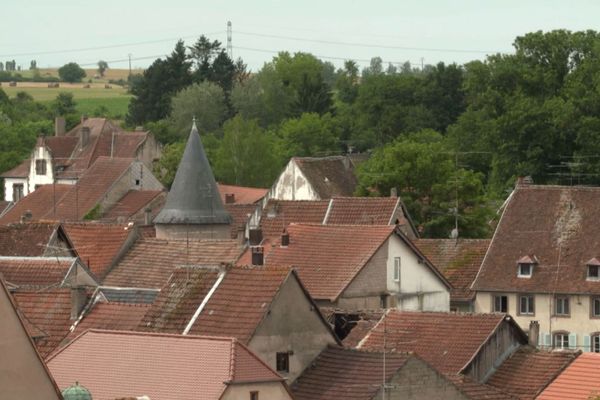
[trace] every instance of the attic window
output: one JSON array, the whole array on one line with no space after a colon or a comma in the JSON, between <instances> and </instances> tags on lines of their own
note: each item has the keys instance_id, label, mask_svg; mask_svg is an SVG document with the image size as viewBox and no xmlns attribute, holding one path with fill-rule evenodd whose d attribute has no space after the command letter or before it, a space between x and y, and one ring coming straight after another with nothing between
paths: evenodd
<instances>
[{"instance_id":1,"label":"attic window","mask_svg":"<svg viewBox=\"0 0 600 400\"><path fill-rule=\"evenodd\" d=\"M597 258L593 258L586 263L587 267L587 280L592 281L596 281L600 280L600 262Z\"/></svg>"},{"instance_id":2,"label":"attic window","mask_svg":"<svg viewBox=\"0 0 600 400\"><path fill-rule=\"evenodd\" d=\"M289 373L289 352L277 352L276 355L276 368L277 372Z\"/></svg>"},{"instance_id":3,"label":"attic window","mask_svg":"<svg viewBox=\"0 0 600 400\"><path fill-rule=\"evenodd\" d=\"M525 256L517 261L518 267L518 277L525 278L529 278L532 276L534 265L538 264L537 263L537 258L534 256Z\"/></svg>"}]
</instances>

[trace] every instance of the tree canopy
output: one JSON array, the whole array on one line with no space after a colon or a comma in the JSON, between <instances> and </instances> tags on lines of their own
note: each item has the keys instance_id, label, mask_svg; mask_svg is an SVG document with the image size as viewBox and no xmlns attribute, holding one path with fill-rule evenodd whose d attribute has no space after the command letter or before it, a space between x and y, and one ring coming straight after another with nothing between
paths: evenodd
<instances>
[{"instance_id":1,"label":"tree canopy","mask_svg":"<svg viewBox=\"0 0 600 400\"><path fill-rule=\"evenodd\" d=\"M61 80L69 83L80 82L86 75L85 71L75 62L71 62L64 65L58 69L58 73Z\"/></svg>"}]
</instances>

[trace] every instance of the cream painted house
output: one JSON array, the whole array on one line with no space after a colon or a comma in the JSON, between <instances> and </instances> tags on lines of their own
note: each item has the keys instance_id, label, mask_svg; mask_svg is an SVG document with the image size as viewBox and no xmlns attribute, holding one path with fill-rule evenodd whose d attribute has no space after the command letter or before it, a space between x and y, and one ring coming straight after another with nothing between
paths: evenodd
<instances>
[{"instance_id":1,"label":"cream painted house","mask_svg":"<svg viewBox=\"0 0 600 400\"><path fill-rule=\"evenodd\" d=\"M506 312L512 315L521 327L528 329L532 321L537 321L539 329L538 345L546 347L577 349L600 352L600 251L600 229L597 222L600 218L600 188L522 185L518 185L507 202L493 238L472 288L476 291L475 312Z\"/></svg>"}]
</instances>

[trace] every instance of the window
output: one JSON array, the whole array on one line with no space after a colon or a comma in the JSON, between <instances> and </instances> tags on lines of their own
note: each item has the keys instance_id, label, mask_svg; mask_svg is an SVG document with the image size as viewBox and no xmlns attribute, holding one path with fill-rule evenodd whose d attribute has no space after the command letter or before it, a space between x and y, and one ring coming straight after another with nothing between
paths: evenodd
<instances>
[{"instance_id":1,"label":"window","mask_svg":"<svg viewBox=\"0 0 600 400\"><path fill-rule=\"evenodd\" d=\"M600 334L596 334L591 336L591 347L590 351L598 353L600 353Z\"/></svg>"},{"instance_id":2,"label":"window","mask_svg":"<svg viewBox=\"0 0 600 400\"><path fill-rule=\"evenodd\" d=\"M493 305L492 312L508 313L508 297L505 295L499 295L493 297Z\"/></svg>"},{"instance_id":3,"label":"window","mask_svg":"<svg viewBox=\"0 0 600 400\"><path fill-rule=\"evenodd\" d=\"M592 297L591 299L590 312L590 316L593 318L600 318L600 297Z\"/></svg>"},{"instance_id":4,"label":"window","mask_svg":"<svg viewBox=\"0 0 600 400\"><path fill-rule=\"evenodd\" d=\"M42 160L44 159L40 160L36 160L36 174L39 175L46 175L46 160Z\"/></svg>"},{"instance_id":5,"label":"window","mask_svg":"<svg viewBox=\"0 0 600 400\"><path fill-rule=\"evenodd\" d=\"M534 307L534 296L532 295L521 295L519 298L519 314L524 315L533 315L535 314Z\"/></svg>"},{"instance_id":6,"label":"window","mask_svg":"<svg viewBox=\"0 0 600 400\"><path fill-rule=\"evenodd\" d=\"M527 278L531 277L533 268L533 264L529 263L519 263L518 277L527 277Z\"/></svg>"},{"instance_id":7,"label":"window","mask_svg":"<svg viewBox=\"0 0 600 400\"><path fill-rule=\"evenodd\" d=\"M556 296L555 299L555 315L558 316L569 316L570 314L569 303L569 298L566 296Z\"/></svg>"},{"instance_id":8,"label":"window","mask_svg":"<svg viewBox=\"0 0 600 400\"><path fill-rule=\"evenodd\" d=\"M399 282L400 280L400 276L401 258L399 257L395 257L394 260L394 281Z\"/></svg>"},{"instance_id":9,"label":"window","mask_svg":"<svg viewBox=\"0 0 600 400\"><path fill-rule=\"evenodd\" d=\"M24 185L22 184L13 184L13 201L17 201L24 197L23 195L24 193Z\"/></svg>"},{"instance_id":10,"label":"window","mask_svg":"<svg viewBox=\"0 0 600 400\"><path fill-rule=\"evenodd\" d=\"M250 400L259 400L259 392L257 391L251 391L250 394Z\"/></svg>"},{"instance_id":11,"label":"window","mask_svg":"<svg viewBox=\"0 0 600 400\"><path fill-rule=\"evenodd\" d=\"M569 334L566 332L556 332L553 337L554 341L554 348L563 349L568 349L569 347Z\"/></svg>"},{"instance_id":12,"label":"window","mask_svg":"<svg viewBox=\"0 0 600 400\"><path fill-rule=\"evenodd\" d=\"M596 265L588 265L588 272L587 279L590 280L600 280L600 266Z\"/></svg>"},{"instance_id":13,"label":"window","mask_svg":"<svg viewBox=\"0 0 600 400\"><path fill-rule=\"evenodd\" d=\"M277 353L276 354L276 368L277 372L283 372L288 373L289 371L289 353L287 352L279 352Z\"/></svg>"}]
</instances>

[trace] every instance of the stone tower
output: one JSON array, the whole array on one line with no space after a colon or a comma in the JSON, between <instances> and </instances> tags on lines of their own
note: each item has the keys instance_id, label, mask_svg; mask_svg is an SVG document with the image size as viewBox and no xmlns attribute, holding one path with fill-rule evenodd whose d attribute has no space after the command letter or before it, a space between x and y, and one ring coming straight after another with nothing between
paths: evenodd
<instances>
[{"instance_id":1,"label":"stone tower","mask_svg":"<svg viewBox=\"0 0 600 400\"><path fill-rule=\"evenodd\" d=\"M225 210L209 163L204 150L195 122L194 122L180 163L177 170L171 189L167 197L165 205L154 220L157 238L172 239L230 239L232 218Z\"/></svg>"}]
</instances>

